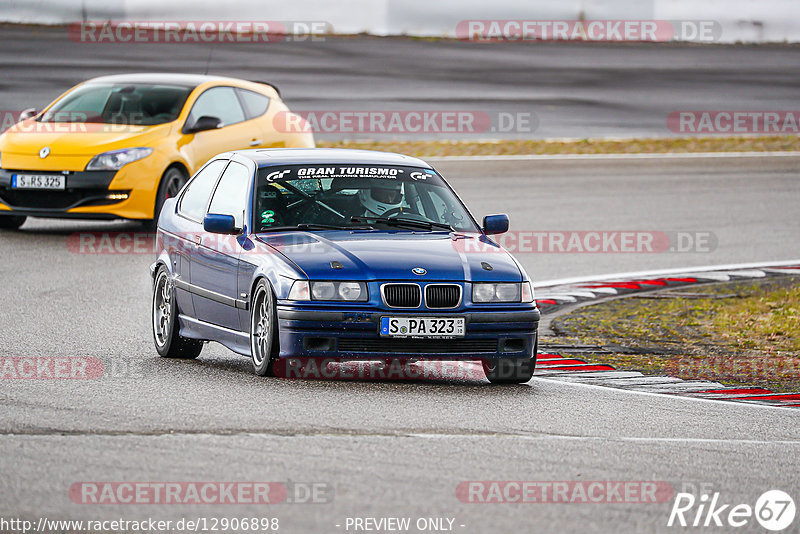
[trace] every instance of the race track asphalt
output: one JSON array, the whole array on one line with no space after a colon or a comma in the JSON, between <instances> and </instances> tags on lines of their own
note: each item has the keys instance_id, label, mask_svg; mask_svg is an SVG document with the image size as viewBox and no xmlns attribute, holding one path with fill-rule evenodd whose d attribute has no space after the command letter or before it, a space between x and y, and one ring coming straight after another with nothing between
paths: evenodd
<instances>
[{"instance_id":1,"label":"race track asphalt","mask_svg":"<svg viewBox=\"0 0 800 534\"><path fill-rule=\"evenodd\" d=\"M639 504L466 504L455 496L459 482L474 480L586 481L665 481L676 490L718 491L725 503L754 503L764 491L775 488L799 496L800 411L629 392L535 378L525 386L493 387L480 377L415 381L318 381L262 379L251 374L249 362L216 345L207 346L198 361L168 361L155 355L149 324L151 254L82 254L67 245L70 234L89 231L139 231L135 224L31 220L18 232L0 232L0 342L4 356L83 356L101 359L106 373L96 380L3 380L0 389L0 500L4 514L28 518L79 519L276 516L285 532L344 532L346 517L451 517L457 532L581 531L636 532L668 531L670 502ZM715 234L718 246L712 252L627 254L613 253L520 253L519 258L538 280L644 269L798 258L798 157L728 159L434 162L477 215L507 211L514 230L592 230L703 231ZM334 490L330 502L314 504L244 505L81 505L70 501L69 486L82 481L289 481L326 484Z\"/></svg>"},{"instance_id":2,"label":"race track asphalt","mask_svg":"<svg viewBox=\"0 0 800 534\"><path fill-rule=\"evenodd\" d=\"M473 131L384 134L323 131L319 139L414 137L437 138L570 138L674 135L667 127L667 115L684 110L795 111L800 79L796 74L800 66L798 45L746 46L742 45L553 43L477 43L400 38L346 37L315 41L250 44L87 43L71 41L66 27L19 27L0 24L0 65L4 66L0 87L0 111L19 111L33 106L39 109L68 88L88 78L101 75L132 72L204 72L277 83L291 108L298 111L422 111L467 111L490 116L494 130L477 128ZM506 132L498 114L521 115L528 123L518 121Z\"/></svg>"}]
</instances>

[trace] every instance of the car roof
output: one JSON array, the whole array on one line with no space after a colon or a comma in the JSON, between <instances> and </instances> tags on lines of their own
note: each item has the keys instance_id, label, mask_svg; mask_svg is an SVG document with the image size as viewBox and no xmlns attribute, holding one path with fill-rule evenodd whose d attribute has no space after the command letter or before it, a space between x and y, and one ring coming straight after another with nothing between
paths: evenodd
<instances>
[{"instance_id":1,"label":"car roof","mask_svg":"<svg viewBox=\"0 0 800 534\"><path fill-rule=\"evenodd\" d=\"M128 74L108 75L89 79L84 83L112 83L116 84L135 83L168 84L184 86L193 88L207 82L216 82L221 81L242 82L246 80L220 76L192 74L170 73L130 73Z\"/></svg>"},{"instance_id":2,"label":"car roof","mask_svg":"<svg viewBox=\"0 0 800 534\"><path fill-rule=\"evenodd\" d=\"M232 151L231 154L237 154L252 160L260 167L295 164L364 164L413 166L427 168L432 168L429 164L420 159L396 153L376 151L352 149L322 148L277 148L273 149L253 149Z\"/></svg>"}]
</instances>

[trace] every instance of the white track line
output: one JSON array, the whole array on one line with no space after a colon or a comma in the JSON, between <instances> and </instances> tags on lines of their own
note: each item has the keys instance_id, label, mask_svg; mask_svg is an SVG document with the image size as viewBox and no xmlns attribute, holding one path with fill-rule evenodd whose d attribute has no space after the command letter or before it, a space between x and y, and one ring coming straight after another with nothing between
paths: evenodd
<instances>
[{"instance_id":1,"label":"white track line","mask_svg":"<svg viewBox=\"0 0 800 534\"><path fill-rule=\"evenodd\" d=\"M619 388L590 383L561 381L553 380L545 376L540 376L534 375L531 381L544 381L550 383L556 383L568 387L598 389L607 392L612 391L623 392L629 395L638 395L656 397L662 399L672 399L677 402L682 401L700 403L710 403L719 406L719 403L726 403L730 409L772 409L785 410L789 413L798 414L798 409L794 407L768 404L757 404L738 400L734 401L726 399L711 399L685 395L668 395L664 393L660 393ZM800 444L800 439L796 443Z\"/></svg>"},{"instance_id":2,"label":"white track line","mask_svg":"<svg viewBox=\"0 0 800 534\"><path fill-rule=\"evenodd\" d=\"M607 154L563 154L495 155L457 156L444 156L421 158L427 161L552 161L575 160L613 160L636 159L708 159L757 158L800 157L800 151L785 151L781 152L713 152L691 153L669 153Z\"/></svg>"},{"instance_id":3,"label":"white track line","mask_svg":"<svg viewBox=\"0 0 800 534\"><path fill-rule=\"evenodd\" d=\"M783 266L800 265L800 259L795 259L786 261L732 264L677 268L609 274L605 275L587 276L550 280L538 282L534 282L534 288L542 288L563 285L620 279L645 278L659 276L690 273L702 276L701 273L708 271L728 271L746 269L753 269Z\"/></svg>"}]
</instances>

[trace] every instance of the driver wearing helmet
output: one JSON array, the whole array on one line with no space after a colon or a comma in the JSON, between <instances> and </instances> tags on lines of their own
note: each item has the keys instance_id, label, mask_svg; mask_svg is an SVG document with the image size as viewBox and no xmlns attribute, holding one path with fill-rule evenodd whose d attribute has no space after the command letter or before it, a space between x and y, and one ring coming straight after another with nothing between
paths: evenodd
<instances>
[{"instance_id":1,"label":"driver wearing helmet","mask_svg":"<svg viewBox=\"0 0 800 534\"><path fill-rule=\"evenodd\" d=\"M364 216L376 216L380 217L390 211L402 207L404 200L404 183L392 180L371 180L370 188L364 188L359 191L359 200L365 211Z\"/></svg>"}]
</instances>

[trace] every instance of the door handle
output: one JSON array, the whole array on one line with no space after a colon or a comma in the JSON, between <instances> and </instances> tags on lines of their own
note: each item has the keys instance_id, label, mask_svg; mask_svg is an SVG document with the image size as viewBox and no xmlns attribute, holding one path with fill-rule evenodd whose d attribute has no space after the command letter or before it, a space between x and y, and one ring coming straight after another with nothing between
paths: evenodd
<instances>
[{"instance_id":1,"label":"door handle","mask_svg":"<svg viewBox=\"0 0 800 534\"><path fill-rule=\"evenodd\" d=\"M249 144L249 146L257 146L263 143L261 139L253 139Z\"/></svg>"}]
</instances>

